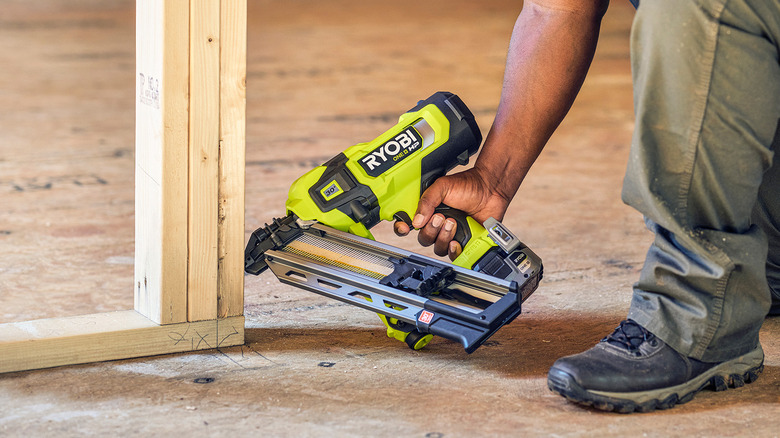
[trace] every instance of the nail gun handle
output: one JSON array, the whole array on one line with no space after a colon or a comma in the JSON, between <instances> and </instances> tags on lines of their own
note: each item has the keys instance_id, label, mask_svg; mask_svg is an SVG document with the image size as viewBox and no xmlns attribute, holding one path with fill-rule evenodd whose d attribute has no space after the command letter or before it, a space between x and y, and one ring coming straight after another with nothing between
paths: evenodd
<instances>
[{"instance_id":1,"label":"nail gun handle","mask_svg":"<svg viewBox=\"0 0 780 438\"><path fill-rule=\"evenodd\" d=\"M484 227L475 220L466 214L464 211L450 207L443 204L435 209L434 213L439 213L448 218L454 219L457 223L456 232L453 240L457 241L464 249L472 237L480 234L484 231Z\"/></svg>"},{"instance_id":2,"label":"nail gun handle","mask_svg":"<svg viewBox=\"0 0 780 438\"><path fill-rule=\"evenodd\" d=\"M462 252L453 262L455 265L488 273L505 279L510 272L495 272L495 266L487 267L478 265L491 258L487 254L492 254L493 259L498 254L501 258L513 252L519 241L499 222L492 218L485 222L484 226L461 210L455 209L445 205L441 205L434 211L455 220L458 225L453 239L461 244ZM510 237L510 241L506 241L506 236ZM513 242L515 246L510 246Z\"/></svg>"}]
</instances>

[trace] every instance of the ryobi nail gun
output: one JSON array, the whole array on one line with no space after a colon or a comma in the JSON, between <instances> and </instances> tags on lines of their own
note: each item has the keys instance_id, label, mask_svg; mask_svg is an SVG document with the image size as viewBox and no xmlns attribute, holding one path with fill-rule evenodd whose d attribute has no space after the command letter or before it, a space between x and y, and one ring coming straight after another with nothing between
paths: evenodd
<instances>
[{"instance_id":1,"label":"ryobi nail gun","mask_svg":"<svg viewBox=\"0 0 780 438\"><path fill-rule=\"evenodd\" d=\"M437 210L458 221L455 239L464 247L460 256L450 264L374 241L369 229L381 221L402 220L410 225L421 194L432 182L459 164L466 164L469 157L478 151L482 137L473 115L461 100L453 93L437 92L401 116L399 123L372 141L355 145L302 176L292 184L286 204L288 215L258 229L252 235L245 251L245 271L256 275L270 267L280 281L377 312L387 326L388 336L406 342L412 349L420 349L435 335L460 342L470 354L502 326L521 313L521 304L537 287L542 275L542 260L497 221L490 218L483 226L460 211L443 206Z\"/></svg>"}]
</instances>

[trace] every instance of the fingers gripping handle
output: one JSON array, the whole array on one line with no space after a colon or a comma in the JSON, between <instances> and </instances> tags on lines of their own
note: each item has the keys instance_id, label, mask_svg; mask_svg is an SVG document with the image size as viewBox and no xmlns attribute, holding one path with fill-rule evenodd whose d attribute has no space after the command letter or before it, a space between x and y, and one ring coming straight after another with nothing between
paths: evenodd
<instances>
[{"instance_id":1,"label":"fingers gripping handle","mask_svg":"<svg viewBox=\"0 0 780 438\"><path fill-rule=\"evenodd\" d=\"M481 234L484 230L482 226L472 218L469 217L466 213L461 210L449 207L449 206L443 204L435 209L434 214L437 213L443 214L446 218L450 218L456 221L457 226L453 240L458 242L462 248L466 248L467 244L471 240L473 236Z\"/></svg>"},{"instance_id":2,"label":"fingers gripping handle","mask_svg":"<svg viewBox=\"0 0 780 438\"><path fill-rule=\"evenodd\" d=\"M455 234L453 240L458 242L464 249L472 236L479 235L485 230L480 224L461 210L455 209L443 204L434 210L434 214L439 213L448 218L454 219L457 225ZM406 212L401 211L394 214L394 220L403 222L411 229L413 229L412 220Z\"/></svg>"},{"instance_id":3,"label":"fingers gripping handle","mask_svg":"<svg viewBox=\"0 0 780 438\"><path fill-rule=\"evenodd\" d=\"M460 244L463 250L459 256L454 260L452 264L470 269L489 251L494 248L499 249L506 254L510 254L521 244L517 237L498 221L492 217L485 221L484 226L461 210L442 204L434 210L434 214L439 213L448 218L455 220L457 225L455 234L452 239ZM411 220L406 212L399 212L394 215L396 220L405 222L411 228Z\"/></svg>"}]
</instances>

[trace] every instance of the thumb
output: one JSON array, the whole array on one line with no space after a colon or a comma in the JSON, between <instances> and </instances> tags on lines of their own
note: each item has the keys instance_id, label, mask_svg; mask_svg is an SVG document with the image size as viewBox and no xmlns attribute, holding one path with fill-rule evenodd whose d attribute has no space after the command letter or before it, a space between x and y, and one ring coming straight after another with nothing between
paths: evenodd
<instances>
[{"instance_id":1,"label":"thumb","mask_svg":"<svg viewBox=\"0 0 780 438\"><path fill-rule=\"evenodd\" d=\"M446 181L446 175L435 180L433 184L424 191L420 198L416 214L412 222L413 227L418 229L423 227L429 221L433 214L435 209L443 202L445 197L449 190L449 186Z\"/></svg>"}]
</instances>

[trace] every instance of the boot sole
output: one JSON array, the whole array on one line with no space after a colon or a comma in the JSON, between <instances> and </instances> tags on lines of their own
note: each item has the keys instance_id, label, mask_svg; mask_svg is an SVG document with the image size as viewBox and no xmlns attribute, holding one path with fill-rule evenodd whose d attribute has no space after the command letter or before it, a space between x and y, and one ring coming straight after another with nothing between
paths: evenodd
<instances>
[{"instance_id":1,"label":"boot sole","mask_svg":"<svg viewBox=\"0 0 780 438\"><path fill-rule=\"evenodd\" d=\"M621 413L650 412L659 409L668 409L691 400L701 390L711 388L715 391L722 391L730 388L738 388L755 381L763 370L763 351L760 346L756 349L744 355L722 363L694 378L680 385L653 390L633 392L612 392L589 390L579 385L570 374L555 368L551 369L548 375L548 388L555 393L561 395L574 402L601 410Z\"/></svg>"}]
</instances>

